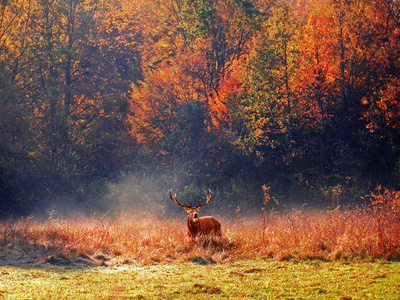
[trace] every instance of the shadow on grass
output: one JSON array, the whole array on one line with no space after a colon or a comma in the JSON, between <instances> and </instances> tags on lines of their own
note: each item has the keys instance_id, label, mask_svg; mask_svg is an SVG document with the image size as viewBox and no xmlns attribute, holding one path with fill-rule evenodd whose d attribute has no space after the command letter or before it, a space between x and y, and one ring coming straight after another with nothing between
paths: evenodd
<instances>
[{"instance_id":1,"label":"shadow on grass","mask_svg":"<svg viewBox=\"0 0 400 300\"><path fill-rule=\"evenodd\" d=\"M67 255L55 248L50 248L40 245L34 245L20 241L14 243L10 243L7 245L0 247L0 266L3 267L8 266L12 267L35 268L39 269L49 267L67 268L72 269L77 268L77 269L97 267L102 266L106 267L111 258L105 254L96 254L92 255L84 254L73 254Z\"/></svg>"}]
</instances>

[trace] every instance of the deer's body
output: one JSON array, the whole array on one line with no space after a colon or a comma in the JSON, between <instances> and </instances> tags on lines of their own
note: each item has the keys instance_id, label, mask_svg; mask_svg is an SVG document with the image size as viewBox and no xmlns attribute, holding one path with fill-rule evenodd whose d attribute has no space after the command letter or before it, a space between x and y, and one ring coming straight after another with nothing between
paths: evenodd
<instances>
[{"instance_id":1,"label":"deer's body","mask_svg":"<svg viewBox=\"0 0 400 300\"><path fill-rule=\"evenodd\" d=\"M188 214L187 221L187 233L189 237L193 238L199 235L208 235L212 234L217 236L221 236L221 225L219 221L215 218L211 216L199 217L199 211L200 207L206 205L210 201L212 196L212 192L210 190L210 196L206 195L207 202L201 204L199 203L196 207L192 207L190 202L190 205L182 204L177 200L176 193L172 196L172 191L169 191L170 199L176 204L183 207Z\"/></svg>"},{"instance_id":2,"label":"deer's body","mask_svg":"<svg viewBox=\"0 0 400 300\"><path fill-rule=\"evenodd\" d=\"M195 237L200 234L204 235L213 234L219 236L221 236L221 225L219 221L215 218L211 216L207 216L199 218L198 217L198 221L194 221L189 215L187 219L187 233L189 237Z\"/></svg>"}]
</instances>

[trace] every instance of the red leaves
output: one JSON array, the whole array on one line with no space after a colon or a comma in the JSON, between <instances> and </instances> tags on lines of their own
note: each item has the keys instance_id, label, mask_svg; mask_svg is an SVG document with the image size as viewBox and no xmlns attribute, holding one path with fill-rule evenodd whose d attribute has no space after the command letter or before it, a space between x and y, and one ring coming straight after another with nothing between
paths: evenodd
<instances>
[{"instance_id":1,"label":"red leaves","mask_svg":"<svg viewBox=\"0 0 400 300\"><path fill-rule=\"evenodd\" d=\"M379 184L376 189L377 193L372 193L367 197L371 200L370 204L372 208L375 212L380 212L380 213L384 212L386 217L391 216L400 221L400 191L390 190L392 189L383 188Z\"/></svg>"}]
</instances>

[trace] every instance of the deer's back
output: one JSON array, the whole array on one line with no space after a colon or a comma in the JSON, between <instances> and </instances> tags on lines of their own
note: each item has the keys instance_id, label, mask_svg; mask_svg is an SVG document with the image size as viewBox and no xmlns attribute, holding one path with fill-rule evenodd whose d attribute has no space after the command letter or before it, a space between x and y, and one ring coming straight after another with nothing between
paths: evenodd
<instances>
[{"instance_id":1,"label":"deer's back","mask_svg":"<svg viewBox=\"0 0 400 300\"><path fill-rule=\"evenodd\" d=\"M217 219L211 216L200 217L200 230L203 234L207 234L213 232L216 234L220 234L221 232L221 225Z\"/></svg>"}]
</instances>

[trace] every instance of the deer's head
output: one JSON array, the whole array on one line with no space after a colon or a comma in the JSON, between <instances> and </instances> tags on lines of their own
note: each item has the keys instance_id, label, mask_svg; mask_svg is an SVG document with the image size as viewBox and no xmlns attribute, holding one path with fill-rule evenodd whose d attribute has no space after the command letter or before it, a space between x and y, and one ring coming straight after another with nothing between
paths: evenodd
<instances>
[{"instance_id":1,"label":"deer's head","mask_svg":"<svg viewBox=\"0 0 400 300\"><path fill-rule=\"evenodd\" d=\"M213 194L210 190L210 195L207 195L207 193L205 191L206 197L205 196L206 202L197 204L195 207L192 207L192 204L190 200L190 205L180 203L177 199L176 194L177 190L172 196L172 190L170 190L169 193L169 195L172 201L176 204L183 207L185 211L189 214L190 218L195 222L198 222L199 218L199 212L200 208L210 202L211 199L213 195Z\"/></svg>"}]
</instances>

